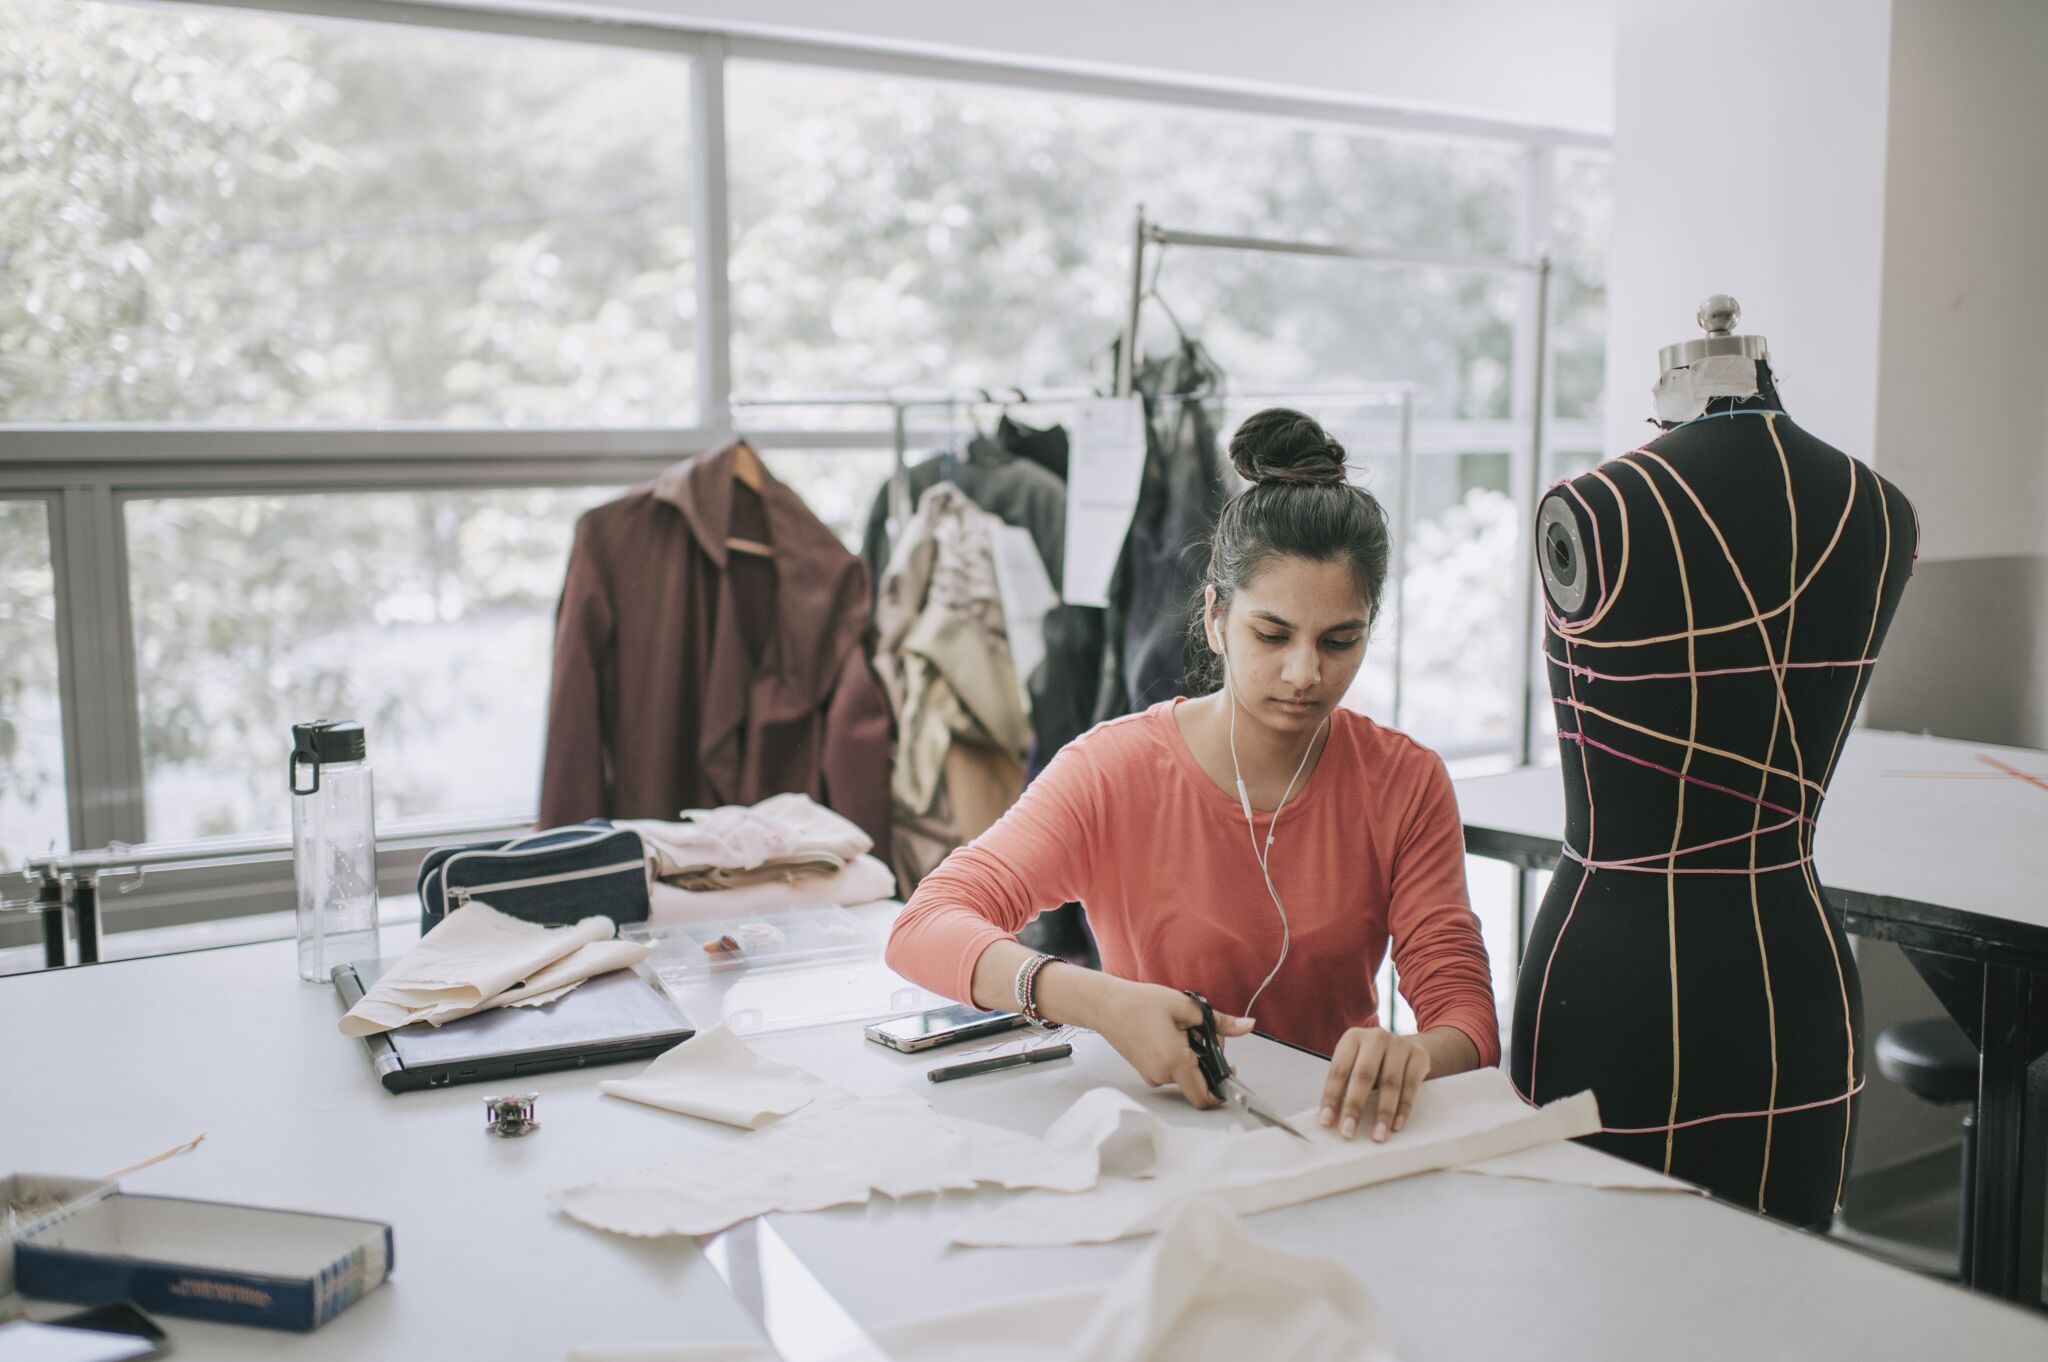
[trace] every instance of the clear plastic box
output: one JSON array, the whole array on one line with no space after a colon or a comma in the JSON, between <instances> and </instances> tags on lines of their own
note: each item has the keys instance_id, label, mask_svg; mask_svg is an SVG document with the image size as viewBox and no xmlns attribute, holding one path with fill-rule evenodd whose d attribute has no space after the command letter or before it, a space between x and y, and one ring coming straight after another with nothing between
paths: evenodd
<instances>
[{"instance_id":1,"label":"clear plastic box","mask_svg":"<svg viewBox=\"0 0 2048 1362\"><path fill-rule=\"evenodd\" d=\"M884 962L881 936L841 907L823 906L711 921L628 928L626 935L656 947L641 969L651 972L693 1025L703 1030L722 1021L738 1035L759 1034L822 1025L869 1021L941 1005L948 1001L895 975Z\"/></svg>"}]
</instances>

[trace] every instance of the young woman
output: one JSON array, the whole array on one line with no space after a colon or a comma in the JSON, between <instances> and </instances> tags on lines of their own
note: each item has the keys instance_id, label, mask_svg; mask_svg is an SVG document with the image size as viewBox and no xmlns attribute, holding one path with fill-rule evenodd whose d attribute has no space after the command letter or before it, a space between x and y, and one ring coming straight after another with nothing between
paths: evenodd
<instances>
[{"instance_id":1,"label":"young woman","mask_svg":"<svg viewBox=\"0 0 2048 1362\"><path fill-rule=\"evenodd\" d=\"M1332 1057L1319 1118L1352 1138L1371 1103L1375 1140L1402 1128L1424 1079L1498 1063L1500 1048L1487 956L1466 894L1461 827L1448 774L1435 753L1338 705L1359 669L1386 580L1390 539L1380 503L1344 479L1344 450L1305 414L1274 408L1249 417L1231 439L1231 461L1252 485L1227 503L1214 530L1199 622L1220 687L1103 724L1064 748L1001 821L923 880L894 927L887 958L894 969L927 987L985 1008L1016 1008L1026 991L1043 1019L1096 1030L1151 1084L1175 1083L1196 1107L1215 1106L1186 1038L1201 1012L1180 990L1201 992L1217 1009L1220 1034L1265 1033ZM1013 938L1038 912L1070 900L1083 903L1101 951L1103 972L1043 960ZM1392 1035L1377 1026L1375 977L1391 936L1401 985L1419 1018L1419 1035Z\"/></svg>"}]
</instances>

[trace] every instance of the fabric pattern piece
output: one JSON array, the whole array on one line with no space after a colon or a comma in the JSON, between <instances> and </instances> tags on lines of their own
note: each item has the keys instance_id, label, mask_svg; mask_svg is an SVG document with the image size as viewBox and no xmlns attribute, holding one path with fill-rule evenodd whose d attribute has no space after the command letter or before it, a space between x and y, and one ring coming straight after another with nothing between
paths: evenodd
<instances>
[{"instance_id":1,"label":"fabric pattern piece","mask_svg":"<svg viewBox=\"0 0 2048 1362\"><path fill-rule=\"evenodd\" d=\"M388 969L338 1023L344 1035L366 1036L422 1021L437 1025L496 1006L541 1004L558 997L588 977L639 963L653 948L644 944L614 940L617 925L609 918L596 914L568 927L553 928L512 918L477 899L451 913Z\"/></svg>"},{"instance_id":2,"label":"fabric pattern piece","mask_svg":"<svg viewBox=\"0 0 2048 1362\"><path fill-rule=\"evenodd\" d=\"M969 1355L979 1362L1235 1362L1271 1357L1296 1362L1394 1362L1386 1326L1373 1298L1348 1271L1328 1258L1292 1252L1256 1240L1234 1217L1211 1203L1196 1200L1181 1208L1141 1255L1106 1286L1036 1294L877 1328L873 1340L894 1362L950 1362ZM570 1362L776 1362L780 1355L764 1343L579 1348Z\"/></svg>"},{"instance_id":3,"label":"fabric pattern piece","mask_svg":"<svg viewBox=\"0 0 2048 1362\"><path fill-rule=\"evenodd\" d=\"M1197 1199L1180 1206L1139 1258L1104 1288L1052 1293L951 1313L878 1331L875 1340L898 1362L934 1362L971 1354L980 1362L1178 1362L1280 1358L1293 1362L1393 1362L1385 1321L1372 1297L1349 1271L1326 1257L1290 1252L1254 1239L1235 1216L1213 1202Z\"/></svg>"},{"instance_id":4,"label":"fabric pattern piece","mask_svg":"<svg viewBox=\"0 0 2048 1362\"><path fill-rule=\"evenodd\" d=\"M1148 1159L1152 1133L1142 1109L1114 1090L1098 1089L1078 1100L1040 1140L1009 1130L941 1115L916 1097L892 1095L814 1106L739 1139L642 1172L552 1192L549 1199L561 1210L592 1227L634 1237L711 1234L754 1216L777 1211L808 1211L866 1202L876 1192L899 1198L944 1190L968 1190L982 1183L1078 1191L1094 1185L1106 1160L1114 1167L1138 1167Z\"/></svg>"},{"instance_id":5,"label":"fabric pattern piece","mask_svg":"<svg viewBox=\"0 0 2048 1362\"><path fill-rule=\"evenodd\" d=\"M1702 1188L1630 1162L1605 1155L1585 1145L1566 1141L1531 1148L1462 1166L1456 1172L1609 1189L1706 1194Z\"/></svg>"},{"instance_id":6,"label":"fabric pattern piece","mask_svg":"<svg viewBox=\"0 0 2048 1362\"><path fill-rule=\"evenodd\" d=\"M601 1081L600 1092L682 1114L753 1130L814 1103L848 1101L851 1095L800 1069L760 1056L737 1037L722 1023L687 1040L659 1056L634 1079Z\"/></svg>"},{"instance_id":7,"label":"fabric pattern piece","mask_svg":"<svg viewBox=\"0 0 2048 1362\"><path fill-rule=\"evenodd\" d=\"M1346 1139L1316 1123L1313 1111L1290 1118L1310 1146L1279 1129L1193 1129L1150 1121L1155 1158L1143 1177L1106 1177L1084 1196L1034 1192L1013 1198L997 1210L968 1220L953 1231L952 1242L966 1245L1028 1247L1107 1242L1154 1232L1165 1225L1181 1202L1206 1197L1238 1214L1253 1214L1423 1172L1449 1168L1591 1133L1601 1124L1593 1094L1585 1092L1538 1109L1524 1105L1503 1073L1484 1069L1430 1081L1420 1089L1408 1126L1384 1143Z\"/></svg>"}]
</instances>

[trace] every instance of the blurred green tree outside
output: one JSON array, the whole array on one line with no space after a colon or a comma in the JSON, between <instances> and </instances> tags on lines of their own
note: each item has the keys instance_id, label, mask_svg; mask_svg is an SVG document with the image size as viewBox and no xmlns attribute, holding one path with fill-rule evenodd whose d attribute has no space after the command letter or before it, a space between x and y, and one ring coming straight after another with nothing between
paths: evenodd
<instances>
[{"instance_id":1,"label":"blurred green tree outside","mask_svg":"<svg viewBox=\"0 0 2048 1362\"><path fill-rule=\"evenodd\" d=\"M697 421L688 59L640 50L238 13L144 9L69 0L0 0L0 319L0 423L185 423L239 427L689 427ZM1372 136L1304 124L981 86L735 62L727 81L734 383L745 394L927 385L1035 386L1097 380L1123 317L1133 208L1176 227L1507 253L1514 239L1523 150L1514 144ZM573 520L602 487L161 498L128 503L126 524L146 773L182 833L237 832L282 811L276 755L292 720L346 711L410 753L507 690L545 688L545 633ZM1413 380L1427 417L1505 418L1518 290L1501 276L1170 250L1159 267L1159 293L1244 386ZM48 755L32 760L8 719L55 689L52 577L38 503L0 504L0 809L63 803ZM1563 220L1559 411L1578 416L1598 400L1602 162L1592 156L1571 181L1594 206ZM836 454L822 450L772 460L849 537L887 461ZM472 788L431 764L379 764L382 805L405 815L530 797ZM493 631L522 639L517 659L492 658ZM0 864L27 849L0 826ZM459 634L469 656L429 656ZM1171 334L1155 307L1147 340Z\"/></svg>"}]
</instances>

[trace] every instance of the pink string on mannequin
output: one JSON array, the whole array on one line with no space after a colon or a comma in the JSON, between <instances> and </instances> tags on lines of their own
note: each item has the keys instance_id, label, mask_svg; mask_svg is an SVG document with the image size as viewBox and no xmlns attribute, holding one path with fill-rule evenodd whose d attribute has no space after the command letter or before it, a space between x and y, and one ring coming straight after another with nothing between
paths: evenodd
<instances>
[{"instance_id":1,"label":"pink string on mannequin","mask_svg":"<svg viewBox=\"0 0 2048 1362\"><path fill-rule=\"evenodd\" d=\"M1668 775L1692 785L1701 786L1774 811L1791 815L1809 823L1815 822L1813 817L1777 803L1750 795L1734 788L1682 772L1668 766L1614 747L1576 731L1559 731L1559 740L1594 748L1636 765Z\"/></svg>"}]
</instances>

